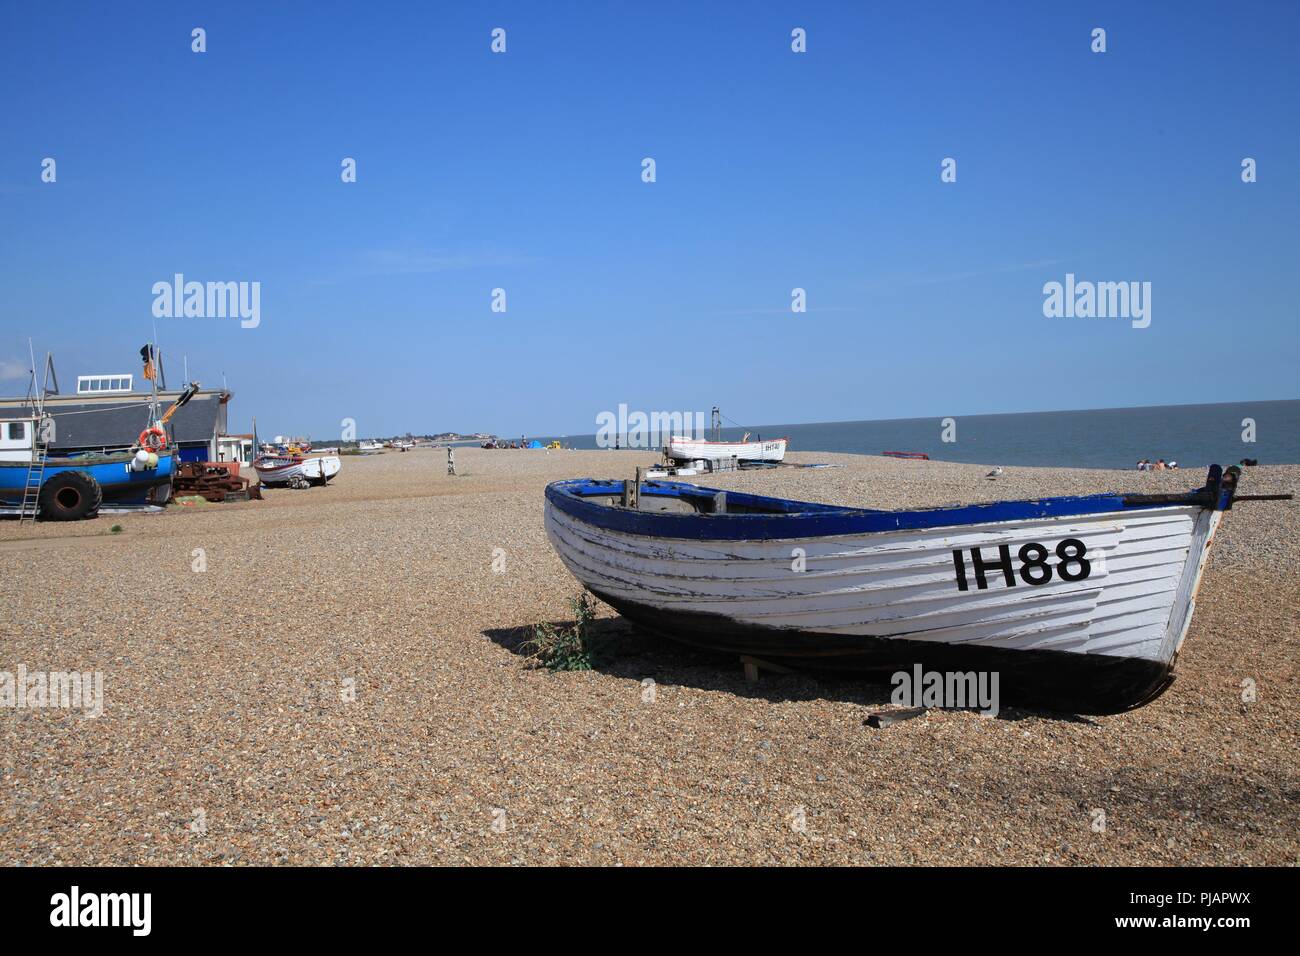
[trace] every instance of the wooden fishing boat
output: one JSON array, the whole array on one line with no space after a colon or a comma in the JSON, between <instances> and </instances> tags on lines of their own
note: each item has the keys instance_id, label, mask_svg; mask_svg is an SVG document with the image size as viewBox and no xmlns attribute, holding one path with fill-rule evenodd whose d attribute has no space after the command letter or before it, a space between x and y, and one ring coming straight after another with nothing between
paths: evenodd
<instances>
[{"instance_id":1,"label":"wooden fishing boat","mask_svg":"<svg viewBox=\"0 0 1300 956\"><path fill-rule=\"evenodd\" d=\"M1189 624L1213 534L1233 501L1239 469L1213 467L1203 488L1177 495L1104 494L907 511L848 508L708 489L677 482L560 481L546 488L546 531L563 562L583 585L630 620L652 631L688 643L776 660L802 658L811 666L898 671L920 664L930 670L998 672L1003 699L1078 713L1113 713L1146 704L1167 689Z\"/></svg>"},{"instance_id":2,"label":"wooden fishing boat","mask_svg":"<svg viewBox=\"0 0 1300 956\"><path fill-rule=\"evenodd\" d=\"M47 399L58 391L52 355L47 353L43 383L38 386L35 357L31 351L30 412L0 420L0 513L16 515L19 519L68 521L95 517L103 505L114 511L153 508L166 504L172 496L174 475L179 459L167 427L173 415L199 392L199 383L189 382L166 412L160 414L158 384L161 357L155 345L147 344L140 350L144 363L144 377L152 384L145 425L133 445L85 450L65 449L62 455L55 450L56 414L46 415Z\"/></svg>"},{"instance_id":3,"label":"wooden fishing boat","mask_svg":"<svg viewBox=\"0 0 1300 956\"><path fill-rule=\"evenodd\" d=\"M741 461L782 462L789 444L787 438L769 440L728 442L699 440L688 437L671 436L663 450L668 458L684 461L717 461L733 457Z\"/></svg>"},{"instance_id":4,"label":"wooden fishing boat","mask_svg":"<svg viewBox=\"0 0 1300 956\"><path fill-rule=\"evenodd\" d=\"M95 517L102 506L123 508L165 504L171 495L175 458L171 449L163 448L152 454L135 449L98 453L56 454L43 451L33 439L40 420L35 418L0 421L6 437L0 440L0 511L27 517L37 515L45 520L67 521Z\"/></svg>"},{"instance_id":5,"label":"wooden fishing boat","mask_svg":"<svg viewBox=\"0 0 1300 956\"><path fill-rule=\"evenodd\" d=\"M929 454L924 452L884 451L881 455L900 459L915 460L929 460Z\"/></svg>"},{"instance_id":6,"label":"wooden fishing boat","mask_svg":"<svg viewBox=\"0 0 1300 956\"><path fill-rule=\"evenodd\" d=\"M304 487L312 484L323 485L341 470L341 461L338 455L328 455L308 457L292 454L275 453L261 455L252 462L261 482L268 485L286 485L292 487Z\"/></svg>"}]
</instances>

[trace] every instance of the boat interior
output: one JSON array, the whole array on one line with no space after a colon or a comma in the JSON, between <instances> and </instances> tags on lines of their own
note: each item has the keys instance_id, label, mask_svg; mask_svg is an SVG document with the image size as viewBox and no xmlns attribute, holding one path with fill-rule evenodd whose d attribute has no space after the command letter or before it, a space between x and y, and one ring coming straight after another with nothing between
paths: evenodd
<instances>
[{"instance_id":1,"label":"boat interior","mask_svg":"<svg viewBox=\"0 0 1300 956\"><path fill-rule=\"evenodd\" d=\"M1231 500L1231 490L1221 503L1217 466L1212 471L1206 487L1179 494L1135 495L1102 494L1082 496L1047 497L1033 500L948 505L930 508L887 510L850 507L793 500L702 487L682 482L580 479L554 483L548 491L619 511L688 515L752 515L823 518L894 519L905 516L924 516L922 523L930 526L946 515L963 523L973 520L1006 520L1176 505L1225 508ZM1229 487L1236 487L1234 475Z\"/></svg>"},{"instance_id":2,"label":"boat interior","mask_svg":"<svg viewBox=\"0 0 1300 956\"><path fill-rule=\"evenodd\" d=\"M642 481L638 489L635 481L589 481L571 484L564 490L584 500L611 507L632 509L642 512L684 514L782 515L818 513L833 514L856 513L861 514L880 513L872 509L852 508L783 499L701 487L679 482Z\"/></svg>"}]
</instances>

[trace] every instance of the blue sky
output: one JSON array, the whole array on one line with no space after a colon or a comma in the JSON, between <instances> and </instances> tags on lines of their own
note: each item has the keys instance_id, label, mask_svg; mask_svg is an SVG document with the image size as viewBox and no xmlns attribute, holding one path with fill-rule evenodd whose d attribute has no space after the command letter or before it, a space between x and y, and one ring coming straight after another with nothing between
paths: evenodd
<instances>
[{"instance_id":1,"label":"blue sky","mask_svg":"<svg viewBox=\"0 0 1300 956\"><path fill-rule=\"evenodd\" d=\"M350 417L363 435L456 428L513 434L590 434L602 409L705 410L717 403L735 420L777 423L1299 397L1300 147L1299 4L1155 3L402 4L310 3L6 4L0 12L0 374L26 363L27 336L54 352L66 390L77 374L137 371L137 349L152 333L152 284L180 272L192 280L261 282L261 326L245 330L233 319L157 319L173 383L187 355L191 377L235 390L231 427L330 436ZM1152 282L1152 324L1044 317L1042 285L1070 272L1084 280ZM1258 160L1258 183L1241 183L1242 157ZM358 182L340 182L342 157L357 159ZM942 158L957 159L957 183L940 183ZM507 29L507 53L489 51L492 28ZM807 289L808 312L790 312L792 288ZM57 183L40 182L42 158L57 159ZM808 53L790 51L792 28L806 28ZM193 27L207 29L207 53L190 52ZM1092 28L1107 29L1107 52L1090 52ZM642 158L656 159L657 183L641 182ZM489 310L494 287L506 289L507 313Z\"/></svg>"}]
</instances>

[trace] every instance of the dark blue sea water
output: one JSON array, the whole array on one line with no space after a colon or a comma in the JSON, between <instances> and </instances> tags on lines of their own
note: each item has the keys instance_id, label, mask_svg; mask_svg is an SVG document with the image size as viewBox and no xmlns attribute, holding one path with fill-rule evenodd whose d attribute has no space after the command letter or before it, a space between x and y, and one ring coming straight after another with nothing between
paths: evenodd
<instances>
[{"instance_id":1,"label":"dark blue sea water","mask_svg":"<svg viewBox=\"0 0 1300 956\"><path fill-rule=\"evenodd\" d=\"M1213 463L1228 465L1250 457L1263 464L1300 463L1300 400L989 415L955 416L955 442L942 441L943 425L940 418L748 426L754 437L790 437L792 451L857 453L875 455L887 450L926 452L932 459L994 465L1133 468L1139 459L1177 461L1180 467L1200 467ZM597 448L594 435L562 437L565 446ZM1245 418L1254 421L1254 442L1243 440ZM723 440L738 440L744 430L726 427Z\"/></svg>"}]
</instances>

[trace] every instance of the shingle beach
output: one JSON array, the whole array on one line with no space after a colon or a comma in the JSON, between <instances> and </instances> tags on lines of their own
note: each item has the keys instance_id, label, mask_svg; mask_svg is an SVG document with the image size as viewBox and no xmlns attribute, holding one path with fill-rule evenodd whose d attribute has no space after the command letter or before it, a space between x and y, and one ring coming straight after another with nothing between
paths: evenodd
<instances>
[{"instance_id":1,"label":"shingle beach","mask_svg":"<svg viewBox=\"0 0 1300 956\"><path fill-rule=\"evenodd\" d=\"M889 705L890 686L843 677L766 674L749 686L736 659L690 650L607 622L611 654L592 671L554 673L532 666L518 648L522 627L565 619L580 588L552 551L542 525L545 483L565 477L628 477L658 456L640 452L487 450L457 449L458 478L447 476L441 449L348 458L329 488L266 491L266 500L66 523L0 523L0 671L102 671L104 714L0 707L0 864L1300 864L1300 507L1296 502L1241 503L1227 515L1217 538L1173 686L1151 705L1123 715L1084 719L1007 709L996 719L946 710L877 730L863 720ZM729 474L698 479L709 486L885 509L1105 491L1183 491L1203 483L1203 468L1153 473L1009 467L994 481L985 466L803 452L789 459L837 466ZM1300 465L1246 468L1242 493L1296 492Z\"/></svg>"}]
</instances>

